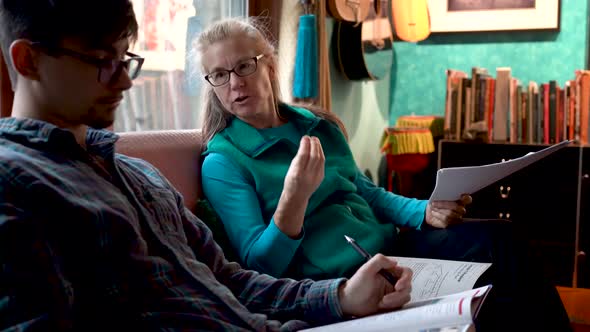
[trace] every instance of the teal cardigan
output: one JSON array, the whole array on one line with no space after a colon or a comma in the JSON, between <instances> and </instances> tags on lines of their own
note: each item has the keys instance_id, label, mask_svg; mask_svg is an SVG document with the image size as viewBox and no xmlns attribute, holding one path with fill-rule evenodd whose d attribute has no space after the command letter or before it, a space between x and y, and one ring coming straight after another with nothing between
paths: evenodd
<instances>
[{"instance_id":1,"label":"teal cardigan","mask_svg":"<svg viewBox=\"0 0 590 332\"><path fill-rule=\"evenodd\" d=\"M358 169L345 138L337 126L304 109L281 105L283 114L288 114L289 123L283 127L259 130L236 118L208 143L203 166L203 186L206 196L220 216L233 245L245 266L276 276L322 279L350 275L363 263L363 259L344 241L344 235L351 236L370 253L391 253L396 235L395 225L419 227L423 221L426 202L395 195L375 186ZM272 219L283 188L284 178L291 161L297 152L299 140L303 134L320 138L326 159L324 180L311 197L305 214L304 231L300 239L291 239L280 232Z\"/></svg>"}]
</instances>

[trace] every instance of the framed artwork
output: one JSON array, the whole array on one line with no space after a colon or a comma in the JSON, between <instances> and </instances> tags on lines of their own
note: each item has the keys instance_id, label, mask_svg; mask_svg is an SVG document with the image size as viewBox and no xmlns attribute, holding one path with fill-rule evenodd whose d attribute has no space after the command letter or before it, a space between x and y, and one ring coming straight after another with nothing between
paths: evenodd
<instances>
[{"instance_id":1,"label":"framed artwork","mask_svg":"<svg viewBox=\"0 0 590 332\"><path fill-rule=\"evenodd\" d=\"M560 0L428 0L429 11L431 23L431 32L459 32L492 31L535 30L559 30L560 18Z\"/></svg>"},{"instance_id":2,"label":"framed artwork","mask_svg":"<svg viewBox=\"0 0 590 332\"><path fill-rule=\"evenodd\" d=\"M136 17L139 25L139 33L138 39L131 51L145 57L145 61L143 67L144 70L171 70L184 69L185 64L186 42L188 19L195 15L195 9L192 0L132 0Z\"/></svg>"}]
</instances>

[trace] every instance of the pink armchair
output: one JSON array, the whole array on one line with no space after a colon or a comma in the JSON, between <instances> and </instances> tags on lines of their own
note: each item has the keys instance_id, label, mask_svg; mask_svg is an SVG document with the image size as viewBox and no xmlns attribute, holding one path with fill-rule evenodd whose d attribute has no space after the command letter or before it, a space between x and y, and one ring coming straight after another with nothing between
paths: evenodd
<instances>
[{"instance_id":1,"label":"pink armchair","mask_svg":"<svg viewBox=\"0 0 590 332\"><path fill-rule=\"evenodd\" d=\"M200 130L166 130L162 131L153 131L120 133L120 138L116 145L117 152L126 155L143 159L149 162L161 171L177 190L183 195L186 207L195 212L199 201L202 197L200 173L201 167L202 138Z\"/></svg>"}]
</instances>

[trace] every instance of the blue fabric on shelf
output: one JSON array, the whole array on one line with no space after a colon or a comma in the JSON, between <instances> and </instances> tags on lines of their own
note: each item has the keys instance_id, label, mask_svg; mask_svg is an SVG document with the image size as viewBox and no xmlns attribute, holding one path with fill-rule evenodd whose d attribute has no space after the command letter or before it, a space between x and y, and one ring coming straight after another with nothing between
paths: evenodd
<instances>
[{"instance_id":1,"label":"blue fabric on shelf","mask_svg":"<svg viewBox=\"0 0 590 332\"><path fill-rule=\"evenodd\" d=\"M294 98L315 98L318 94L318 57L316 19L315 15L301 15L299 23L298 38L296 52L293 91Z\"/></svg>"}]
</instances>

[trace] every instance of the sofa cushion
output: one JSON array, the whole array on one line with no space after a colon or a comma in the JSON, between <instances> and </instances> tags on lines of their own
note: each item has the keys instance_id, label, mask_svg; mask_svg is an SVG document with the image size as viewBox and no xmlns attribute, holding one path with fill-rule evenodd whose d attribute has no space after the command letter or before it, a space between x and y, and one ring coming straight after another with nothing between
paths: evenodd
<instances>
[{"instance_id":1,"label":"sofa cushion","mask_svg":"<svg viewBox=\"0 0 590 332\"><path fill-rule=\"evenodd\" d=\"M167 178L183 197L185 206L194 213L198 202L202 195L200 170L201 171L202 136L200 130L161 130L159 131L129 132L119 133L120 137L116 144L116 149L118 153L146 160L154 166Z\"/></svg>"}]
</instances>

